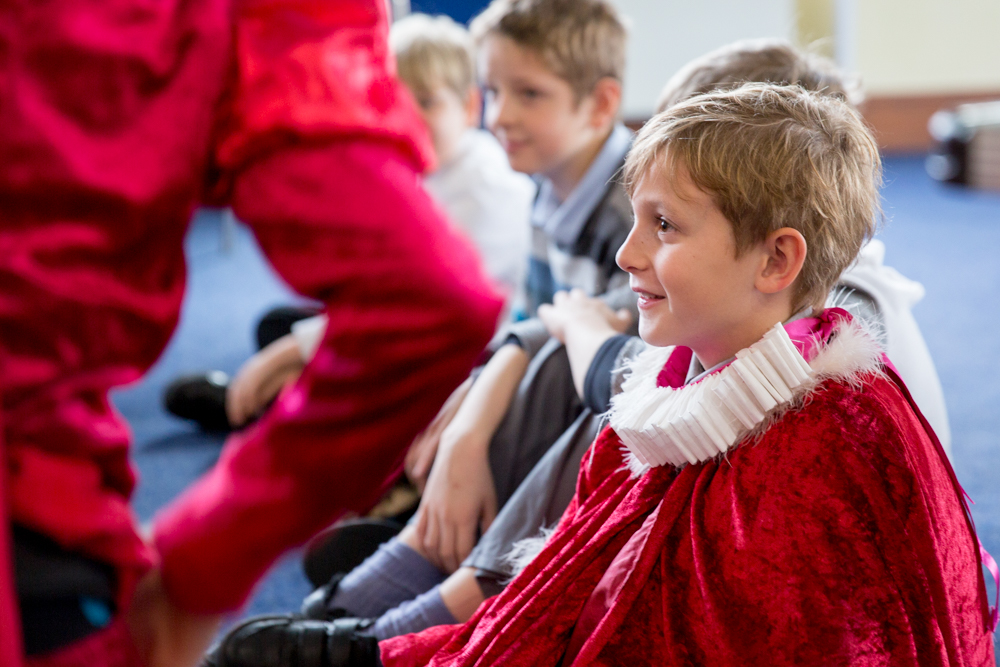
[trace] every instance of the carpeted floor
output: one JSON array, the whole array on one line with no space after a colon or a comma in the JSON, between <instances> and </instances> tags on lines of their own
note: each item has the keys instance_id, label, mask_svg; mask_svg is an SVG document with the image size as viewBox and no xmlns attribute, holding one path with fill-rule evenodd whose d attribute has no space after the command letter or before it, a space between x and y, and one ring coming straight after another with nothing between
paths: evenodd
<instances>
[{"instance_id":1,"label":"carpeted floor","mask_svg":"<svg viewBox=\"0 0 1000 667\"><path fill-rule=\"evenodd\" d=\"M953 433L954 463L960 480L976 503L973 512L983 544L1000 557L1000 337L993 328L1000 325L1000 197L942 187L925 176L920 156L892 156L887 159L884 201L887 221L880 235L887 245L886 263L926 285L927 295L914 311L937 365L947 399ZM193 222L188 238L189 288L179 328L164 355L141 384L116 393L115 402L134 427L136 443L135 457L142 474L134 505L144 521L215 461L222 438L203 434L187 424L167 417L160 406L160 390L176 374L213 368L233 372L252 351L252 331L258 317L270 307L291 301L292 295L267 266L247 229L238 226L231 249L224 252L219 214L202 211ZM296 609L308 588L294 553L278 565L256 593L246 613Z\"/></svg>"}]
</instances>

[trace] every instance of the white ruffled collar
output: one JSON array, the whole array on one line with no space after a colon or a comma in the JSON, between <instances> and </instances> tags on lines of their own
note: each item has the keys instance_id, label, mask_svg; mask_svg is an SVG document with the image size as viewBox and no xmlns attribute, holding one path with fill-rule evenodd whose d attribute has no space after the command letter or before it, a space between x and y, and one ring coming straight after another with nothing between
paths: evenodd
<instances>
[{"instance_id":1,"label":"white ruffled collar","mask_svg":"<svg viewBox=\"0 0 1000 667\"><path fill-rule=\"evenodd\" d=\"M739 352L731 363L681 387L657 386L659 375L676 348L651 348L632 361L629 378L622 384L622 392L613 398L608 421L627 448L626 461L633 473L641 474L653 466L672 465L676 467L703 462L722 456L745 440L750 434L764 429L824 380L832 377L854 382L865 373L879 373L882 352L872 335L857 321L848 316L841 320L830 340L814 342L808 363L779 322L760 341Z\"/></svg>"}]
</instances>

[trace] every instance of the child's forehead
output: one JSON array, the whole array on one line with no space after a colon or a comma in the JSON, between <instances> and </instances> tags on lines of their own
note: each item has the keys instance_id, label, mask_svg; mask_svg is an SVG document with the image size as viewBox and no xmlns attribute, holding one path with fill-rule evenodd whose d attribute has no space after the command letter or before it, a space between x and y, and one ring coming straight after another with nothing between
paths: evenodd
<instances>
[{"instance_id":1,"label":"child's forehead","mask_svg":"<svg viewBox=\"0 0 1000 667\"><path fill-rule=\"evenodd\" d=\"M657 151L650 156L645 167L639 174L638 183L640 188L660 190L677 191L683 192L693 185L690 174L682 161L674 157L666 148Z\"/></svg>"},{"instance_id":2,"label":"child's forehead","mask_svg":"<svg viewBox=\"0 0 1000 667\"><path fill-rule=\"evenodd\" d=\"M696 183L683 160L678 157L673 157L664 149L654 155L639 176L636 188L632 198L634 204L657 204L667 208L674 206L686 208L693 206L716 206L714 197Z\"/></svg>"},{"instance_id":3,"label":"child's forehead","mask_svg":"<svg viewBox=\"0 0 1000 667\"><path fill-rule=\"evenodd\" d=\"M526 77L541 77L557 79L568 86L569 84L547 61L540 47L519 42L508 36L498 33L491 33L484 37L479 51L483 73L518 75Z\"/></svg>"}]
</instances>

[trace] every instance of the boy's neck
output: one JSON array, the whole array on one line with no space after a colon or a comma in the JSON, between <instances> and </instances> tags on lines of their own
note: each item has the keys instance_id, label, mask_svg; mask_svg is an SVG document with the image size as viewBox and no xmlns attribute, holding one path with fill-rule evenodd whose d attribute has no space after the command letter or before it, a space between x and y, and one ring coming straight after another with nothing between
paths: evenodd
<instances>
[{"instance_id":1,"label":"boy's neck","mask_svg":"<svg viewBox=\"0 0 1000 667\"><path fill-rule=\"evenodd\" d=\"M570 195L583 178L601 151L614 129L613 124L601 132L595 133L594 138L583 146L567 160L544 175L552 184L553 192L559 201L565 201Z\"/></svg>"},{"instance_id":2,"label":"boy's neck","mask_svg":"<svg viewBox=\"0 0 1000 667\"><path fill-rule=\"evenodd\" d=\"M737 352L750 346L758 341L778 322L785 323L793 317L797 311L793 312L791 305L771 303L771 307L760 308L743 326L731 327L722 335L709 341L701 341L690 346L695 356L705 369L711 368L733 357Z\"/></svg>"}]
</instances>

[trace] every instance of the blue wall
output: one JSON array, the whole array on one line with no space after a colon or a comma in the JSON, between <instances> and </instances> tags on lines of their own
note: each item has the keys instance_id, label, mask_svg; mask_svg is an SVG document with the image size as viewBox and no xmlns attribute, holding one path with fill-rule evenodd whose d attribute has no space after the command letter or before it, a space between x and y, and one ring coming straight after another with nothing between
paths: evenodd
<instances>
[{"instance_id":1,"label":"blue wall","mask_svg":"<svg viewBox=\"0 0 1000 667\"><path fill-rule=\"evenodd\" d=\"M413 12L421 12L431 14L446 14L462 23L466 23L489 4L489 0L411 0L411 7Z\"/></svg>"}]
</instances>

